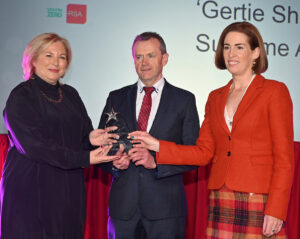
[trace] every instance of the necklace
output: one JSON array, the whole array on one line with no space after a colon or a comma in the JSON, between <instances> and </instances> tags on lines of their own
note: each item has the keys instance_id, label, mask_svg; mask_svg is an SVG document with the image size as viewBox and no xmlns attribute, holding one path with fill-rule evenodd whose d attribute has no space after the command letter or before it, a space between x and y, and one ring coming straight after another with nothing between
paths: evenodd
<instances>
[{"instance_id":1,"label":"necklace","mask_svg":"<svg viewBox=\"0 0 300 239\"><path fill-rule=\"evenodd\" d=\"M63 99L63 96L61 88L58 88L59 98L56 100L49 97L41 90L40 91L43 96L50 102L55 103L61 103Z\"/></svg>"}]
</instances>

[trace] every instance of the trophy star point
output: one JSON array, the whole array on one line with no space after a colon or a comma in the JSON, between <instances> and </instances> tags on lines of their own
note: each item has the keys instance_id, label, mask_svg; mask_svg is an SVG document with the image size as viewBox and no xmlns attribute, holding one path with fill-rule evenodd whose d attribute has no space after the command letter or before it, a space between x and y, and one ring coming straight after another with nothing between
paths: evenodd
<instances>
[{"instance_id":1,"label":"trophy star point","mask_svg":"<svg viewBox=\"0 0 300 239\"><path fill-rule=\"evenodd\" d=\"M117 118L117 116L118 112L115 112L113 108L112 108L110 112L109 113L105 113L107 116L108 114L108 120L107 118L106 124L113 119L117 121L118 121Z\"/></svg>"}]
</instances>

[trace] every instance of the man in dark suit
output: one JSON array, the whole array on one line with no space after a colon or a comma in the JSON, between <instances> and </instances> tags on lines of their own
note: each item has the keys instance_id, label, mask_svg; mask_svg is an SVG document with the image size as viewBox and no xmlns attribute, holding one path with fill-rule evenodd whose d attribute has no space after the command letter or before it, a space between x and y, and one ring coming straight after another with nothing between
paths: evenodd
<instances>
[{"instance_id":1,"label":"man in dark suit","mask_svg":"<svg viewBox=\"0 0 300 239\"><path fill-rule=\"evenodd\" d=\"M185 219L187 212L185 193L182 178L182 173L195 168L190 166L156 165L154 152L150 152L143 148L132 148L127 155L113 162L100 167L114 175L109 198L109 212L108 233L110 239L131 239L135 238L142 239L185 239ZM107 113L113 110L123 117L130 131L145 130L158 139L172 141L179 144L194 145L197 138L199 129L199 120L194 95L187 91L176 87L168 83L162 75L163 67L168 63L168 55L164 41L159 34L152 32L145 32L136 37L132 46L132 50L136 71L139 77L138 82L110 93L101 117L99 128L104 128L107 120Z\"/></svg>"}]
</instances>

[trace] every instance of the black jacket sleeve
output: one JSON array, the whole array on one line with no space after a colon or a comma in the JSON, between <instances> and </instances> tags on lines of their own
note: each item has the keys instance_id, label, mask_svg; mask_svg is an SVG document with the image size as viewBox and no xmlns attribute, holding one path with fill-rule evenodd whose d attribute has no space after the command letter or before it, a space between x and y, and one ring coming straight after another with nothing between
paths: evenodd
<instances>
[{"instance_id":1,"label":"black jacket sleeve","mask_svg":"<svg viewBox=\"0 0 300 239\"><path fill-rule=\"evenodd\" d=\"M4 117L6 125L7 126L10 139L13 144L12 147L14 147L29 160L33 160L39 163L44 163L56 167L64 169L69 169L85 167L89 167L89 151L80 149L76 150L65 147L60 145L52 139L47 137L47 126L42 119L43 118L42 114L43 110L39 106L37 102L36 92L29 87L18 87L12 91L8 99L4 113ZM85 127L89 128L90 126Z\"/></svg>"}]
</instances>

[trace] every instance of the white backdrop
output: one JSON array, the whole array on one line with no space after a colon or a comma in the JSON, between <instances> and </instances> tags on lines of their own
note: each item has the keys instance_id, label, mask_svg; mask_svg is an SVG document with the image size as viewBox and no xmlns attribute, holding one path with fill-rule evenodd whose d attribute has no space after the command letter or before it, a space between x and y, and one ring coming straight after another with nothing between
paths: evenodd
<instances>
[{"instance_id":1,"label":"white backdrop","mask_svg":"<svg viewBox=\"0 0 300 239\"><path fill-rule=\"evenodd\" d=\"M246 1L238 0L137 0L80 0L28 0L24 1L16 0L0 0L0 110L2 111L10 91L23 80L21 64L24 50L29 41L38 34L46 32L55 32L65 37L70 41L73 53L73 60L70 70L62 81L75 87L83 99L94 126L98 126L99 119L109 91L134 83L137 79L131 55L131 44L136 35L145 31L156 31L164 38L170 55L169 62L164 70L164 75L170 83L193 92L196 96L199 115L202 123L205 103L210 91L227 83L230 79L228 72L216 69L214 65L214 51L220 34L224 27L235 21L249 21L258 27L263 37L268 53L269 69L263 76L283 82L289 87L294 105L294 116L295 140L300 142L300 87L299 81L300 53L300 0L250 0ZM7 132L2 118L0 124L0 133Z\"/></svg>"}]
</instances>

